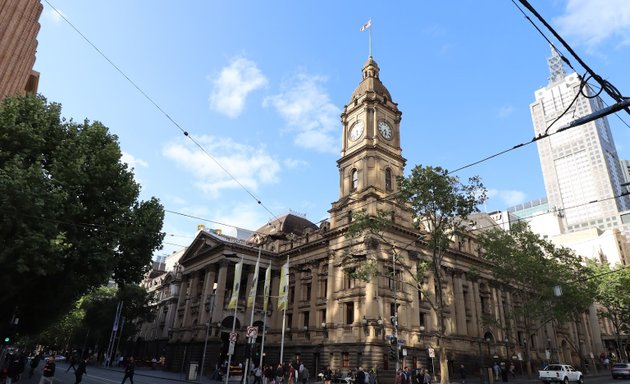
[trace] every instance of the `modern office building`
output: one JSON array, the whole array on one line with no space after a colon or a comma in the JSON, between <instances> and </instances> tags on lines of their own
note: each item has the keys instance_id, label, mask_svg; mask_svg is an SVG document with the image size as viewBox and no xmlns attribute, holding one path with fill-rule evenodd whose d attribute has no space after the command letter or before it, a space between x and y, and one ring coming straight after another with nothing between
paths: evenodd
<instances>
[{"instance_id":1,"label":"modern office building","mask_svg":"<svg viewBox=\"0 0 630 384\"><path fill-rule=\"evenodd\" d=\"M33 70L37 45L37 35L40 29L39 18L44 8L39 0L0 0L0 100L5 97L28 92L36 93L40 74Z\"/></svg>"},{"instance_id":2,"label":"modern office building","mask_svg":"<svg viewBox=\"0 0 630 384\"><path fill-rule=\"evenodd\" d=\"M622 186L624 179L616 149L607 118L603 118L557 133L559 129L577 118L588 115L605 107L601 98L596 95L596 91L583 83L582 79L577 73L567 74L564 69L561 58L554 49L548 61L551 74L548 85L535 91L535 100L530 106L536 136L550 134L550 136L537 142L547 196L550 209L557 211L564 221L568 232L594 227L606 229L620 225L619 212L627 210L630 205L627 197L615 198L622 193Z\"/></svg>"}]
</instances>

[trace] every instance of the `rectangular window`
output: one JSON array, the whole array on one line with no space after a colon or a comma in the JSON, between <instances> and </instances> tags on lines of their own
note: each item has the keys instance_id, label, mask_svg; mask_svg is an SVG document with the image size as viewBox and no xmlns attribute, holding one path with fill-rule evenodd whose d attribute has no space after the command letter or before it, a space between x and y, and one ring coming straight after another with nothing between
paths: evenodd
<instances>
[{"instance_id":1,"label":"rectangular window","mask_svg":"<svg viewBox=\"0 0 630 384\"><path fill-rule=\"evenodd\" d=\"M346 324L353 324L354 322L354 302L348 302L350 303L346 303Z\"/></svg>"},{"instance_id":2,"label":"rectangular window","mask_svg":"<svg viewBox=\"0 0 630 384\"><path fill-rule=\"evenodd\" d=\"M325 298L327 297L327 279L323 279L325 280L321 280L320 284L321 284L320 294L321 293L320 297Z\"/></svg>"},{"instance_id":3,"label":"rectangular window","mask_svg":"<svg viewBox=\"0 0 630 384\"><path fill-rule=\"evenodd\" d=\"M289 288L288 297L288 301L289 303L293 303L295 295L295 287L293 286Z\"/></svg>"},{"instance_id":4,"label":"rectangular window","mask_svg":"<svg viewBox=\"0 0 630 384\"><path fill-rule=\"evenodd\" d=\"M310 301L311 299L311 284L309 283L310 284L306 284L305 294L305 298L303 298L307 301Z\"/></svg>"},{"instance_id":5,"label":"rectangular window","mask_svg":"<svg viewBox=\"0 0 630 384\"><path fill-rule=\"evenodd\" d=\"M310 313L308 312L304 312L303 315L303 326L305 327L309 327L310 319Z\"/></svg>"},{"instance_id":6,"label":"rectangular window","mask_svg":"<svg viewBox=\"0 0 630 384\"><path fill-rule=\"evenodd\" d=\"M342 355L342 368L349 368L350 366L350 357L348 352L343 352Z\"/></svg>"},{"instance_id":7,"label":"rectangular window","mask_svg":"<svg viewBox=\"0 0 630 384\"><path fill-rule=\"evenodd\" d=\"M322 309L324 310L320 310L320 326L321 324L322 323L326 323L326 309Z\"/></svg>"}]
</instances>

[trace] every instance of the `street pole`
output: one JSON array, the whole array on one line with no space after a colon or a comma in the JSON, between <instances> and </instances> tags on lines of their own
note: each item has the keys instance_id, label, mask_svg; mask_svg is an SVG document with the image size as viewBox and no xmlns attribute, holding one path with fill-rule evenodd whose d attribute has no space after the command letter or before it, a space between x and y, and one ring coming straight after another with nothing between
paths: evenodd
<instances>
[{"instance_id":1,"label":"street pole","mask_svg":"<svg viewBox=\"0 0 630 384\"><path fill-rule=\"evenodd\" d=\"M258 272L261 254L262 247L260 245L254 275L256 277L253 282L252 292L254 292L252 305L250 319L250 327L254 326L253 325L255 309L256 299L256 293L258 282ZM244 371L245 383L248 383L249 374L252 349L254 343L256 338L254 337L249 337L247 342L248 344L248 354L246 359Z\"/></svg>"},{"instance_id":2,"label":"street pole","mask_svg":"<svg viewBox=\"0 0 630 384\"><path fill-rule=\"evenodd\" d=\"M201 364L200 374L198 377L200 381L203 374L206 357L207 345L209 336L211 321L213 311L215 295L214 289L212 294L209 298L209 306L208 317L206 325L206 333L203 352Z\"/></svg>"},{"instance_id":3,"label":"street pole","mask_svg":"<svg viewBox=\"0 0 630 384\"><path fill-rule=\"evenodd\" d=\"M392 254L393 277L392 282L393 282L394 304L394 336L396 343L395 349L396 351L396 375L400 368L400 348L398 338L398 318L397 295L396 267L396 255L395 250Z\"/></svg>"},{"instance_id":4,"label":"street pole","mask_svg":"<svg viewBox=\"0 0 630 384\"><path fill-rule=\"evenodd\" d=\"M225 378L225 384L228 384L229 380L231 364L232 356L234 352L236 341L230 340L229 345L228 354L228 363ZM234 308L233 320L232 329L229 337L232 338L235 333L236 322L237 318L238 302L238 292ZM241 256L239 263L243 264L243 257ZM240 291L240 282L238 282L239 286Z\"/></svg>"}]
</instances>

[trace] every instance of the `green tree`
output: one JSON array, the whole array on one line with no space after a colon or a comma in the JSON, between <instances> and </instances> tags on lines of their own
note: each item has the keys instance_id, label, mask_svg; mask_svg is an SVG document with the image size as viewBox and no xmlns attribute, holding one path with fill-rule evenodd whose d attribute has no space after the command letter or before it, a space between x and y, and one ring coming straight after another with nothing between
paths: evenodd
<instances>
[{"instance_id":1,"label":"green tree","mask_svg":"<svg viewBox=\"0 0 630 384\"><path fill-rule=\"evenodd\" d=\"M582 259L567 248L558 247L531 231L526 222L516 222L508 231L498 228L493 228L480 234L478 240L483 250L483 258L489 262L489 268L495 281L511 292L514 305L507 320L508 324L496 324L509 333L509 323L516 322L522 324L525 335L524 341L530 341L530 337L541 327L550 322L560 323L579 319L579 314L587 309L593 303L594 295L593 284L589 280L590 272L583 264ZM525 343L525 356L528 375L533 374L529 358L531 343ZM487 322L492 323L493 319L486 318ZM579 353L578 348L573 344L574 350ZM558 288L562 289L559 296Z\"/></svg>"},{"instance_id":2,"label":"green tree","mask_svg":"<svg viewBox=\"0 0 630 384\"><path fill-rule=\"evenodd\" d=\"M428 274L432 274L435 280L435 286L442 287L445 278L443 262L454 237L465 231L466 218L472 213L478 211L477 206L485 200L486 191L478 177L471 177L465 185L457 177L449 175L447 170L440 167L424 166L420 165L413 168L409 177L398 177L399 190L396 196L397 201L408 209L411 214L419 236L407 244L396 244L386 236L386 229L394 225L386 212L380 212L374 216L363 213L355 214L347 234L354 237L368 235L368 249L371 242L369 238L374 237L387 246L396 259L400 259L401 251L421 238L428 251L424 261L416 265L395 262L396 268L402 268L402 271L410 276L415 285L415 289L419 290L437 315L438 327L435 333L438 344L440 361L441 383L446 384L450 381L448 375L446 320L447 308L441 288L436 290L424 284L425 278ZM380 273L378 266L374 260L369 260L350 271L354 276L367 281L373 276Z\"/></svg>"},{"instance_id":3,"label":"green tree","mask_svg":"<svg viewBox=\"0 0 630 384\"><path fill-rule=\"evenodd\" d=\"M0 108L0 237L3 245L0 249L1 291L0 306L5 309L0 315L0 321L5 321L15 312L19 314L21 333L36 332L68 311L76 300L91 289L104 284L113 277L120 285L139 281L150 263L152 253L161 247L164 209L156 198L138 201L140 188L126 164L121 162L121 151L116 137L103 124L86 120L81 124L61 118L61 105L49 102L42 96L4 98Z\"/></svg>"},{"instance_id":4,"label":"green tree","mask_svg":"<svg viewBox=\"0 0 630 384\"><path fill-rule=\"evenodd\" d=\"M615 331L615 337L621 359L628 362L627 345L627 338L623 343L622 335L627 335L630 331L630 294L630 270L627 266L615 265L612 269L607 262L591 262L589 266L593 271L597 288L597 294L598 314L601 318L609 320L613 326Z\"/></svg>"}]
</instances>

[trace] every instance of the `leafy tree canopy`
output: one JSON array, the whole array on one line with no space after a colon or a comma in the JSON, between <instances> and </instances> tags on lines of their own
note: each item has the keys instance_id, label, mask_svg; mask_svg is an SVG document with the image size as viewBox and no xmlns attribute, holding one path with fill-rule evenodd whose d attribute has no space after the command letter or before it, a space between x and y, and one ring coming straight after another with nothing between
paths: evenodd
<instances>
[{"instance_id":1,"label":"leafy tree canopy","mask_svg":"<svg viewBox=\"0 0 630 384\"><path fill-rule=\"evenodd\" d=\"M104 284L112 277L119 284L138 282L149 265L153 251L159 249L164 235L160 232L164 214L163 208L157 199L138 201L140 188L126 164L122 162L118 140L103 124L86 120L81 124L61 118L61 104L47 102L43 96L25 96L4 99L0 107L0 237L3 245L0 249L1 291L0 306L5 309L0 315L0 320L5 321L16 312L20 318L20 328L23 333L35 332L68 311L76 300L91 289Z\"/></svg>"}]
</instances>

